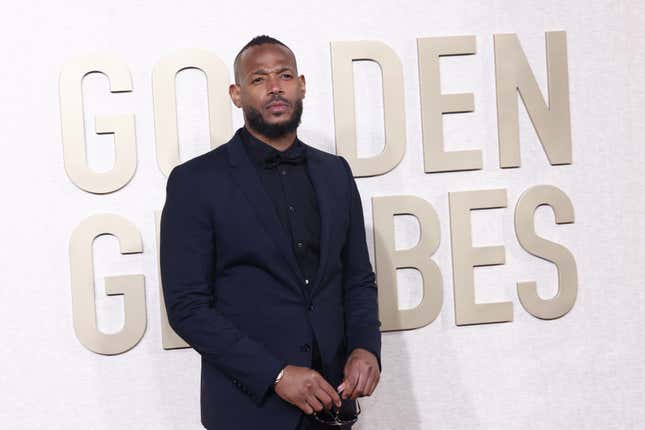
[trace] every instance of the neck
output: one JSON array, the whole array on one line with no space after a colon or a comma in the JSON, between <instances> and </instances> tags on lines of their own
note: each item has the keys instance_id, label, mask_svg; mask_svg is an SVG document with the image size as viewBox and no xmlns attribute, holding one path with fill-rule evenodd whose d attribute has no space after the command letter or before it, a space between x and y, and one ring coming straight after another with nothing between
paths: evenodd
<instances>
[{"instance_id":1,"label":"neck","mask_svg":"<svg viewBox=\"0 0 645 430\"><path fill-rule=\"evenodd\" d=\"M297 131L290 132L286 134L276 138L270 138L259 133L250 127L245 123L245 127L248 132L257 139L258 139L268 144L279 151L283 151L290 147L295 140L297 136Z\"/></svg>"}]
</instances>

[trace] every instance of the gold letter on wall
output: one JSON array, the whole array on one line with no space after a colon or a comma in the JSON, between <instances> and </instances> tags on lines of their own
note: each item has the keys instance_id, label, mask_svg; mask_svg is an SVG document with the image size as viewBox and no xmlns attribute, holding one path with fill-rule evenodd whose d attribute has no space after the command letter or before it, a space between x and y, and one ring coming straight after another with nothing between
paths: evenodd
<instances>
[{"instance_id":1,"label":"gold letter on wall","mask_svg":"<svg viewBox=\"0 0 645 430\"><path fill-rule=\"evenodd\" d=\"M107 172L96 172L90 169L87 163L85 136L82 80L87 75L94 72L102 73L109 79L111 93L132 91L132 83L128 66L117 58L109 55L92 55L77 58L67 62L62 69L59 82L62 137L64 153L64 164L67 175L76 186L91 193L103 194L113 192L125 186L134 176L137 162L134 114L95 116L95 130L97 134L114 134L115 156L114 168Z\"/></svg>"},{"instance_id":2,"label":"gold letter on wall","mask_svg":"<svg viewBox=\"0 0 645 430\"><path fill-rule=\"evenodd\" d=\"M505 263L505 251L503 246L473 247L470 211L474 209L502 208L507 206L506 190L502 189L458 192L449 192L453 270L455 310L456 325L463 325L512 321L513 317L512 302L485 303L475 304L474 274L473 269L478 266L499 265Z\"/></svg>"},{"instance_id":3,"label":"gold letter on wall","mask_svg":"<svg viewBox=\"0 0 645 430\"><path fill-rule=\"evenodd\" d=\"M382 175L394 168L403 158L406 144L404 90L402 64L397 54L384 43L376 41L347 41L343 42L331 42L331 49L336 153L346 158L351 167L355 177ZM353 68L353 61L368 60L378 62L382 72L385 137L385 147L382 153L374 157L366 158L357 158L357 148Z\"/></svg>"},{"instance_id":4,"label":"gold letter on wall","mask_svg":"<svg viewBox=\"0 0 645 430\"><path fill-rule=\"evenodd\" d=\"M228 94L229 78L226 66L221 59L211 52L195 49L184 49L163 57L153 68L153 89L155 128L155 138L158 164L163 174L168 176L173 167L180 163L180 156L178 138L176 93L176 76L180 71L191 68L199 69L206 75L209 118L210 146L213 149L230 139L232 132L232 112L230 99Z\"/></svg>"},{"instance_id":5,"label":"gold letter on wall","mask_svg":"<svg viewBox=\"0 0 645 430\"><path fill-rule=\"evenodd\" d=\"M146 313L144 279L143 275L135 275L113 276L105 278L106 295L124 295L124 311L125 319L122 331L114 334L106 334L99 331L97 326L94 287L93 242L96 237L107 233L117 237L122 254L142 253L141 237L136 227L123 218L113 214L101 214L88 217L75 229L70 238L70 264L74 329L77 337L84 346L97 353L111 355L122 353L134 347L143 337L146 327Z\"/></svg>"},{"instance_id":6,"label":"gold letter on wall","mask_svg":"<svg viewBox=\"0 0 645 430\"><path fill-rule=\"evenodd\" d=\"M379 317L382 331L400 330L418 328L431 323L439 314L443 300L442 279L439 267L430 257L438 250L440 239L440 226L438 217L434 209L427 201L415 196L388 196L373 198L373 210L375 245L375 253L379 302ZM398 309L398 303L396 270L401 268L414 268L421 272L423 283L423 296L420 304L413 309ZM420 238L416 246L409 249L395 250L394 215L409 214L418 218L420 229Z\"/></svg>"},{"instance_id":7,"label":"gold letter on wall","mask_svg":"<svg viewBox=\"0 0 645 430\"><path fill-rule=\"evenodd\" d=\"M476 40L474 36L453 36L448 37L418 38L417 43L419 62L419 70L424 157L424 166L425 172L439 172L482 169L482 157L481 150L452 151L445 151L443 144L443 113L450 113L474 112L474 99L472 93L456 94L441 94L439 58L445 56L476 54Z\"/></svg>"},{"instance_id":8,"label":"gold letter on wall","mask_svg":"<svg viewBox=\"0 0 645 430\"><path fill-rule=\"evenodd\" d=\"M500 167L520 167L520 157L517 90L519 93L549 161L551 165L572 164L572 154L569 97L566 32L546 32L546 44L548 87L548 107L546 104L516 34L494 34L495 66L498 120Z\"/></svg>"},{"instance_id":9,"label":"gold letter on wall","mask_svg":"<svg viewBox=\"0 0 645 430\"><path fill-rule=\"evenodd\" d=\"M543 319L553 319L561 317L571 310L576 300L578 283L576 263L574 257L568 249L561 245L537 236L534 224L534 212L541 205L548 205L553 209L555 216L555 223L560 224L574 222L574 210L570 200L561 190L553 186L544 185L533 187L524 192L518 202L515 212L515 228L519 243L528 252L555 264L557 268L558 278L558 293L550 299L543 299L538 296L536 283L532 281L526 282L518 282L518 292L522 306L530 313L536 317Z\"/></svg>"}]
</instances>

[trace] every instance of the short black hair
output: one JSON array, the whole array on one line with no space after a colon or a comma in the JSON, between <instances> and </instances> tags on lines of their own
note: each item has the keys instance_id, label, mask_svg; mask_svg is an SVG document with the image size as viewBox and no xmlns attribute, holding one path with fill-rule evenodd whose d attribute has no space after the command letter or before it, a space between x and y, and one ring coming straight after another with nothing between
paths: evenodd
<instances>
[{"instance_id":1,"label":"short black hair","mask_svg":"<svg viewBox=\"0 0 645 430\"><path fill-rule=\"evenodd\" d=\"M239 59L242 53L246 50L251 47L260 45L265 44L275 44L280 45L286 48L290 52L294 59L294 63L296 62L295 55L291 49L287 45L280 41L270 36L266 35L259 35L250 40L238 53L235 58L234 63L234 73L235 83L239 85ZM297 64L296 67L297 70Z\"/></svg>"}]
</instances>

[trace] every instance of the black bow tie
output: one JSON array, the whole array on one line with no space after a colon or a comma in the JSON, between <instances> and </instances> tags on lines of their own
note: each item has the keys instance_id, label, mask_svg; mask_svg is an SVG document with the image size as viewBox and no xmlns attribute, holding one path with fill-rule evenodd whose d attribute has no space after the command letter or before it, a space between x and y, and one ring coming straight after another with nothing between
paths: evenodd
<instances>
[{"instance_id":1,"label":"black bow tie","mask_svg":"<svg viewBox=\"0 0 645 430\"><path fill-rule=\"evenodd\" d=\"M300 145L290 149L288 154L281 152L276 152L264 159L264 168L268 169L273 168L277 166L282 163L291 164L295 165L303 163L305 159L305 148Z\"/></svg>"}]
</instances>

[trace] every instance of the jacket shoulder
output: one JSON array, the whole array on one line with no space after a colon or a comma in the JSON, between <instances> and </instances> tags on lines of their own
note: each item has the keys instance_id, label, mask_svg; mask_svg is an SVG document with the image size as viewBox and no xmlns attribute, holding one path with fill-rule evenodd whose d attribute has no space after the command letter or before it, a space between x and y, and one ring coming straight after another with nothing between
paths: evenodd
<instances>
[{"instance_id":1,"label":"jacket shoulder","mask_svg":"<svg viewBox=\"0 0 645 430\"><path fill-rule=\"evenodd\" d=\"M319 149L312 146L308 144L304 144L307 146L307 150L310 155L311 156L321 161L327 165L330 163L336 168L343 168L346 162L342 156L330 153Z\"/></svg>"},{"instance_id":2,"label":"jacket shoulder","mask_svg":"<svg viewBox=\"0 0 645 430\"><path fill-rule=\"evenodd\" d=\"M308 149L315 158L321 161L325 168L334 173L338 173L345 181L349 181L353 180L353 173L351 167L346 159L342 155L332 154L316 148L310 145L307 145Z\"/></svg>"},{"instance_id":3,"label":"jacket shoulder","mask_svg":"<svg viewBox=\"0 0 645 430\"><path fill-rule=\"evenodd\" d=\"M319 149L309 144L305 143L306 148L307 146L307 151L312 153L315 157L318 157L324 160L333 160L341 158L338 155L327 152Z\"/></svg>"},{"instance_id":4,"label":"jacket shoulder","mask_svg":"<svg viewBox=\"0 0 645 430\"><path fill-rule=\"evenodd\" d=\"M186 176L198 179L203 177L203 175L208 175L222 170L221 167L225 165L227 161L226 153L227 153L225 146L230 143L228 142L197 156L196 156L177 165L172 169L169 177L179 175Z\"/></svg>"}]
</instances>

